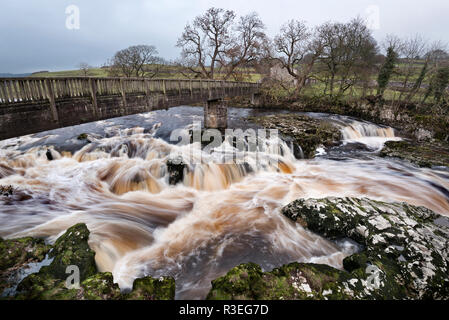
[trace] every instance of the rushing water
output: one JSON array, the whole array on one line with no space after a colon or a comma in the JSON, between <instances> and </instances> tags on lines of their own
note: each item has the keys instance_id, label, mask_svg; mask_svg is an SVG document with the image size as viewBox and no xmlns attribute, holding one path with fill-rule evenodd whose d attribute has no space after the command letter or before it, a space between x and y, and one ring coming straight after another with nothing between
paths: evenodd
<instances>
[{"instance_id":1,"label":"rushing water","mask_svg":"<svg viewBox=\"0 0 449 320\"><path fill-rule=\"evenodd\" d=\"M180 146L168 142L170 134L176 128L189 126L193 121L202 119L202 108L178 107L173 109L119 118L0 141L0 184L13 186L22 190L19 194L0 202L0 237L40 236L53 241L69 227L79 222L85 222L91 231L89 243L96 252L96 261L100 271L111 271L122 289L130 288L135 277L170 275L176 277L177 298L204 298L210 287L210 282L237 264L251 261L259 264L266 270L294 261L325 263L340 268L344 257L358 249L348 241L331 242L293 223L279 213L281 207L298 198L337 196L367 197L385 201L401 201L424 206L444 215L449 215L449 173L443 170L421 169L400 161L377 158L376 153L385 141L399 139L392 129L345 117L321 114L309 114L314 117L325 119L340 127L343 139L340 146L318 152L320 156L313 160L296 160L287 143L280 141L278 147L273 147L270 139L263 141L266 149L263 153L250 153L244 164L234 163L222 164L213 162L220 154L218 150L214 156L204 154L199 144ZM166 161L174 154L180 155L190 166L183 182L174 186L168 184ZM254 124L241 120L250 115L270 114L248 109L230 109L229 123L232 128L257 128ZM82 132L89 132L91 144L75 139ZM54 160L49 162L46 155L48 147ZM233 147L226 143L225 153Z\"/></svg>"}]
</instances>

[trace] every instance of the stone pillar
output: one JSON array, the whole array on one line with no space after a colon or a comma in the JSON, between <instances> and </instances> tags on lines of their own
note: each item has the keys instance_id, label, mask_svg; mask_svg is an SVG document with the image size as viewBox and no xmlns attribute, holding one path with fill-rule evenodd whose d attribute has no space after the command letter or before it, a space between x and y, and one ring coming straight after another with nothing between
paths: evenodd
<instances>
[{"instance_id":1,"label":"stone pillar","mask_svg":"<svg viewBox=\"0 0 449 320\"><path fill-rule=\"evenodd\" d=\"M253 93L251 96L251 105L255 106L257 107L261 105L261 94L259 93Z\"/></svg>"},{"instance_id":2,"label":"stone pillar","mask_svg":"<svg viewBox=\"0 0 449 320\"><path fill-rule=\"evenodd\" d=\"M227 127L227 107L222 99L212 99L208 100L204 111L204 127L207 128L223 129Z\"/></svg>"}]
</instances>

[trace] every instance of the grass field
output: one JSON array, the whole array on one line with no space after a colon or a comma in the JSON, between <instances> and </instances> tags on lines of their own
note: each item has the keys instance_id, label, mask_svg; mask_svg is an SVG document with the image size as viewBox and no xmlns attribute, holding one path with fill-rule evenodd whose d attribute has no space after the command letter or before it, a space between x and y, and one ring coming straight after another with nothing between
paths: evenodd
<instances>
[{"instance_id":1,"label":"grass field","mask_svg":"<svg viewBox=\"0 0 449 320\"><path fill-rule=\"evenodd\" d=\"M80 70L66 70L65 71L45 72L41 72L33 73L30 77L72 77L85 76L84 71ZM173 79L188 79L189 77L180 72L176 66L169 66L164 68L165 72L161 72L154 78ZM106 77L110 76L108 68L91 68L88 72L87 76L98 77ZM259 81L262 77L262 75L254 72L252 69L244 77L243 81L254 82ZM216 79L221 79L224 77L219 77L223 74L218 74ZM228 79L232 81L234 79Z\"/></svg>"}]
</instances>

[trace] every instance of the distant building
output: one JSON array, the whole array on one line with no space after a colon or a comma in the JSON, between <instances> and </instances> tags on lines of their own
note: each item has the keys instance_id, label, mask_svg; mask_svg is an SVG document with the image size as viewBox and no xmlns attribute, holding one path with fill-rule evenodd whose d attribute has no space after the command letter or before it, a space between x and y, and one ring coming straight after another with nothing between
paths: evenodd
<instances>
[{"instance_id":1,"label":"distant building","mask_svg":"<svg viewBox=\"0 0 449 320\"><path fill-rule=\"evenodd\" d=\"M297 80L288 73L287 69L282 67L281 63L276 63L275 65L270 68L270 76L271 78L285 83L289 83L296 86Z\"/></svg>"}]
</instances>

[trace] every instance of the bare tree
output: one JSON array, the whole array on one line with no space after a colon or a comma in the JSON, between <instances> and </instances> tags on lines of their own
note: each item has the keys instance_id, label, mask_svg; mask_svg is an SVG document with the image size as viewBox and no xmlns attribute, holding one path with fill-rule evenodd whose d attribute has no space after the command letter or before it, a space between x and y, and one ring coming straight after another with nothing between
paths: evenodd
<instances>
[{"instance_id":1,"label":"bare tree","mask_svg":"<svg viewBox=\"0 0 449 320\"><path fill-rule=\"evenodd\" d=\"M218 8L209 8L206 13L195 18L192 25L187 24L182 34L177 43L177 47L182 48L182 57L181 62L190 72L198 75L204 78L214 79L217 66L220 67L220 54L224 54L230 48L231 42L231 26L235 18L235 13L230 10L226 10Z\"/></svg>"},{"instance_id":2,"label":"bare tree","mask_svg":"<svg viewBox=\"0 0 449 320\"><path fill-rule=\"evenodd\" d=\"M83 76L88 76L89 74L89 72L92 68L89 64L85 62L81 62L78 66L79 70L82 72Z\"/></svg>"},{"instance_id":3,"label":"bare tree","mask_svg":"<svg viewBox=\"0 0 449 320\"><path fill-rule=\"evenodd\" d=\"M263 44L266 40L264 32L264 24L256 13L251 13L241 17L235 22L236 15L233 11L216 8L210 8L202 15L196 17L192 24L187 24L182 34L177 43L177 47L182 48L181 59L178 60L178 64L184 68L183 74L188 74L203 78L214 79L218 73L222 73L224 79L233 78L241 79L248 71L247 68L256 61L261 54Z\"/></svg>"},{"instance_id":4,"label":"bare tree","mask_svg":"<svg viewBox=\"0 0 449 320\"><path fill-rule=\"evenodd\" d=\"M411 84L411 80L416 72L416 60L417 60L423 57L426 51L427 41L421 36L417 34L417 35L410 37L402 42L401 50L399 51L400 59L400 66L398 72L402 79L401 82L401 92L398 99L400 101L402 101L405 94L410 91L409 88Z\"/></svg>"},{"instance_id":5,"label":"bare tree","mask_svg":"<svg viewBox=\"0 0 449 320\"><path fill-rule=\"evenodd\" d=\"M303 21L291 20L282 26L280 32L274 39L274 47L277 54L273 58L280 63L282 67L286 69L289 75L290 75L295 79L296 85L296 94L299 95L307 80L316 61L321 54L323 48L322 43L319 38L314 38L312 33L305 24Z\"/></svg>"},{"instance_id":6,"label":"bare tree","mask_svg":"<svg viewBox=\"0 0 449 320\"><path fill-rule=\"evenodd\" d=\"M110 73L113 75L123 75L126 77L145 77L148 69L146 65L155 64L161 61L161 58L157 56L158 52L155 46L149 45L138 45L134 46L131 46L125 49L119 51L115 54L110 63Z\"/></svg>"},{"instance_id":7,"label":"bare tree","mask_svg":"<svg viewBox=\"0 0 449 320\"><path fill-rule=\"evenodd\" d=\"M240 17L239 22L235 27L234 33L232 33L230 45L224 52L219 53L219 62L225 73L225 80L232 76L237 77L241 80L241 75L246 73L248 70L238 70L238 68L247 67L256 62L257 59L261 56L263 48L263 41L266 41L266 37L264 31L264 25L257 13L254 12L247 15Z\"/></svg>"},{"instance_id":8,"label":"bare tree","mask_svg":"<svg viewBox=\"0 0 449 320\"><path fill-rule=\"evenodd\" d=\"M426 78L430 79L439 68L441 63L441 57L443 57L446 49L446 45L440 41L436 41L428 45L423 48L423 52L425 52L422 66L418 76L405 99L406 102L411 102L412 100L418 92Z\"/></svg>"},{"instance_id":9,"label":"bare tree","mask_svg":"<svg viewBox=\"0 0 449 320\"><path fill-rule=\"evenodd\" d=\"M393 34L387 34L387 35L381 44L382 49L386 52L391 48L391 50L397 53L401 52L403 50L403 46L404 44L401 38Z\"/></svg>"}]
</instances>

